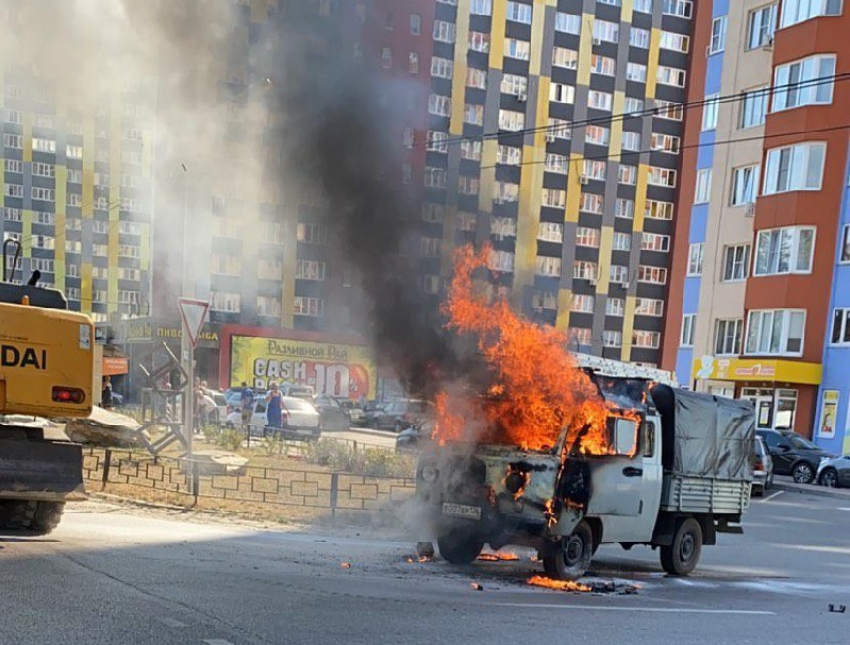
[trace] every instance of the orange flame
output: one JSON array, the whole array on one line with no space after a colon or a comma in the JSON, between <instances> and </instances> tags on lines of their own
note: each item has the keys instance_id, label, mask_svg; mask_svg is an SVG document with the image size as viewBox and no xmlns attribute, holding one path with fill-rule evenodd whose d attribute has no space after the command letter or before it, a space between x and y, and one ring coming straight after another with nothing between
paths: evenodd
<instances>
[{"instance_id":1,"label":"orange flame","mask_svg":"<svg viewBox=\"0 0 850 645\"><path fill-rule=\"evenodd\" d=\"M592 590L589 586L573 581L556 580L537 575L533 575L527 582L529 585L562 591L589 592Z\"/></svg>"},{"instance_id":2,"label":"orange flame","mask_svg":"<svg viewBox=\"0 0 850 645\"><path fill-rule=\"evenodd\" d=\"M567 446L573 446L577 440L580 451L586 454L604 455L609 452L605 422L612 411L586 373L577 368L575 360L568 351L568 338L561 330L535 324L518 316L501 296L492 302L477 292L473 273L488 266L489 247L477 253L468 245L455 253L455 273L443 310L449 319L447 327L476 337L478 349L490 371L491 382L483 401L479 401L475 415L481 417L486 430L474 437L466 436L471 423L470 398L444 391L436 398L437 420L434 437L441 445L451 441L471 440L516 446L528 450L549 450L556 445L563 430L567 429Z\"/></svg>"},{"instance_id":3,"label":"orange flame","mask_svg":"<svg viewBox=\"0 0 850 645\"><path fill-rule=\"evenodd\" d=\"M502 551L495 552L485 551L480 554L477 559L483 561L517 561L521 558L515 553L511 552L500 552Z\"/></svg>"}]
</instances>

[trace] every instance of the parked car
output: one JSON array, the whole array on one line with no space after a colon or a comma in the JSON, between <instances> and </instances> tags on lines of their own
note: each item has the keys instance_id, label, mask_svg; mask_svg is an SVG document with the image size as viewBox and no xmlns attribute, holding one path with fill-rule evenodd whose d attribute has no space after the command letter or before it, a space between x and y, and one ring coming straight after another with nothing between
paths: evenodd
<instances>
[{"instance_id":1,"label":"parked car","mask_svg":"<svg viewBox=\"0 0 850 645\"><path fill-rule=\"evenodd\" d=\"M773 461L766 446L761 436L755 436L755 451L753 472L752 495L763 495L765 491L771 488L773 484L774 470Z\"/></svg>"},{"instance_id":2,"label":"parked car","mask_svg":"<svg viewBox=\"0 0 850 645\"><path fill-rule=\"evenodd\" d=\"M314 405L309 402L299 398L284 396L282 400L283 408L283 425L280 433L283 438L292 438L310 440L317 440L321 437L320 414ZM259 396L255 399L250 424L250 430L251 436L264 436L268 434L268 422L266 412L266 402L264 396ZM242 421L240 410L235 410L228 415L226 424L230 427L241 427Z\"/></svg>"},{"instance_id":3,"label":"parked car","mask_svg":"<svg viewBox=\"0 0 850 645\"><path fill-rule=\"evenodd\" d=\"M351 426L351 418L349 412L335 399L328 395L320 395L316 397L315 405L320 414L320 425L323 430L348 430Z\"/></svg>"},{"instance_id":4,"label":"parked car","mask_svg":"<svg viewBox=\"0 0 850 645\"><path fill-rule=\"evenodd\" d=\"M832 458L821 461L817 473L817 482L821 485L831 487L850 487L850 454L845 456Z\"/></svg>"},{"instance_id":5,"label":"parked car","mask_svg":"<svg viewBox=\"0 0 850 645\"><path fill-rule=\"evenodd\" d=\"M409 426L433 420L435 416L435 410L433 404L427 401L403 399L391 402L383 410L379 410L367 416L367 427L389 430L400 432Z\"/></svg>"},{"instance_id":6,"label":"parked car","mask_svg":"<svg viewBox=\"0 0 850 645\"><path fill-rule=\"evenodd\" d=\"M348 411L351 424L355 426L362 426L365 420L365 412L359 403L350 399L340 397L336 399L342 408Z\"/></svg>"},{"instance_id":7,"label":"parked car","mask_svg":"<svg viewBox=\"0 0 850 645\"><path fill-rule=\"evenodd\" d=\"M810 483L814 481L821 459L830 459L834 456L798 434L790 431L781 431L765 429L759 429L756 433L763 438L773 462L775 474L792 476L796 483Z\"/></svg>"},{"instance_id":8,"label":"parked car","mask_svg":"<svg viewBox=\"0 0 850 645\"><path fill-rule=\"evenodd\" d=\"M400 453L409 452L417 452L422 448L425 443L429 441L434 429L433 423L424 423L410 426L400 432L396 440L396 452Z\"/></svg>"},{"instance_id":9,"label":"parked car","mask_svg":"<svg viewBox=\"0 0 850 645\"><path fill-rule=\"evenodd\" d=\"M303 399L314 402L316 398L315 391L311 386L301 385L287 385L282 387L282 393L286 396Z\"/></svg>"}]
</instances>

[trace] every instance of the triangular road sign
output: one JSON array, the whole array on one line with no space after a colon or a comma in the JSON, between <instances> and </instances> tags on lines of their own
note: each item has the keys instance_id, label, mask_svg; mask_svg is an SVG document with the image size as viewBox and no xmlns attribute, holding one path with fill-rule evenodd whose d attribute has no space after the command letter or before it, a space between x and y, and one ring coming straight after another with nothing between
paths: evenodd
<instances>
[{"instance_id":1,"label":"triangular road sign","mask_svg":"<svg viewBox=\"0 0 850 645\"><path fill-rule=\"evenodd\" d=\"M179 298L178 302L180 309L184 330L188 337L193 347L197 346L199 336L205 321L209 308L209 302L194 299L184 298Z\"/></svg>"}]
</instances>

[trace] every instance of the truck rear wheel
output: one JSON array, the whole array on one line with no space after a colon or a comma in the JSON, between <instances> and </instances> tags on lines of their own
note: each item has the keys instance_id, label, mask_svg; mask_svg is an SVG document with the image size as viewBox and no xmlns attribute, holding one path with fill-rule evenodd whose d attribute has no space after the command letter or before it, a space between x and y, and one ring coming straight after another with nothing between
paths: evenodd
<instances>
[{"instance_id":1,"label":"truck rear wheel","mask_svg":"<svg viewBox=\"0 0 850 645\"><path fill-rule=\"evenodd\" d=\"M64 502L54 502L23 500L5 500L0 503L0 530L25 532L36 535L46 535L53 531L60 523L65 504Z\"/></svg>"},{"instance_id":2,"label":"truck rear wheel","mask_svg":"<svg viewBox=\"0 0 850 645\"><path fill-rule=\"evenodd\" d=\"M467 565L473 562L480 554L484 545L484 540L478 537L473 533L459 529L454 529L437 539L437 543L440 555L450 563L458 565Z\"/></svg>"},{"instance_id":3,"label":"truck rear wheel","mask_svg":"<svg viewBox=\"0 0 850 645\"><path fill-rule=\"evenodd\" d=\"M549 577L561 580L577 580L583 576L589 567L595 550L592 530L586 522L582 521L576 526L571 535L563 538L546 553L542 557L545 571Z\"/></svg>"},{"instance_id":4,"label":"truck rear wheel","mask_svg":"<svg viewBox=\"0 0 850 645\"><path fill-rule=\"evenodd\" d=\"M693 518L688 518L679 523L671 545L660 547L660 560L663 568L669 575L685 576L691 573L699 561L703 539L702 530L698 521Z\"/></svg>"}]
</instances>

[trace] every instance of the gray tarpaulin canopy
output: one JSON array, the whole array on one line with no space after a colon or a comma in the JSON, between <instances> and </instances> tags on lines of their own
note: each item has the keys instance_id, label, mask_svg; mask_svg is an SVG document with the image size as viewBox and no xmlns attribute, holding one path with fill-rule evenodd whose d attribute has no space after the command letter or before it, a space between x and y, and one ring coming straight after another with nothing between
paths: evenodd
<instances>
[{"instance_id":1,"label":"gray tarpaulin canopy","mask_svg":"<svg viewBox=\"0 0 850 645\"><path fill-rule=\"evenodd\" d=\"M753 408L750 402L672 388L665 385L658 385L652 389L651 396L662 417L662 435L663 443L662 460L665 469L681 475L740 481L751 481L755 429Z\"/></svg>"}]
</instances>

